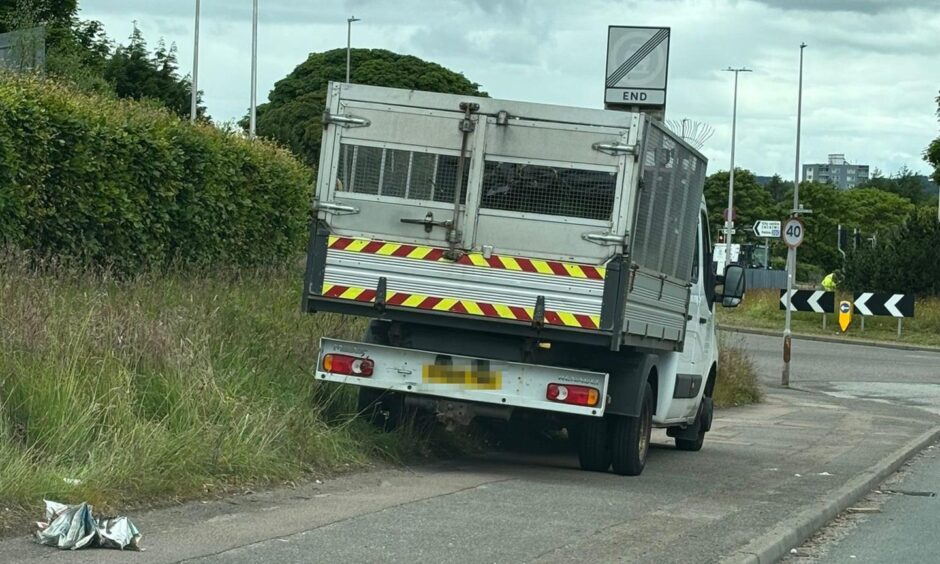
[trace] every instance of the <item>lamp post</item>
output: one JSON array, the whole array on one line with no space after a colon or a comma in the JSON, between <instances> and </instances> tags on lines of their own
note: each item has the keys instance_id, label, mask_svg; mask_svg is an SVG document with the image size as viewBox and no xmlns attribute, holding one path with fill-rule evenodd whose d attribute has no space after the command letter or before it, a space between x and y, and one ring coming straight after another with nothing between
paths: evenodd
<instances>
[{"instance_id":1,"label":"lamp post","mask_svg":"<svg viewBox=\"0 0 940 564\"><path fill-rule=\"evenodd\" d=\"M736 68L729 67L724 71L729 72L734 72L734 87L731 154L729 186L728 197L728 205L725 220L726 252L724 269L727 270L727 266L731 264L732 250L732 236L734 224L734 216L733 207L735 164L736 122L736 115L738 84L738 75L742 72L752 72L752 70L744 67Z\"/></svg>"},{"instance_id":2,"label":"lamp post","mask_svg":"<svg viewBox=\"0 0 940 564\"><path fill-rule=\"evenodd\" d=\"M357 21L361 21L361 19L352 16L347 19L347 51L346 74L346 81L347 85L350 81L350 74L351 52L351 24Z\"/></svg>"},{"instance_id":3,"label":"lamp post","mask_svg":"<svg viewBox=\"0 0 940 564\"><path fill-rule=\"evenodd\" d=\"M258 0L253 0L252 33L251 75L250 111L249 128L249 136L253 139L256 135L257 86L257 68L258 18Z\"/></svg>"},{"instance_id":4,"label":"lamp post","mask_svg":"<svg viewBox=\"0 0 940 564\"><path fill-rule=\"evenodd\" d=\"M791 348L792 344L791 333L791 294L795 282L797 253L795 247L789 247L787 265L788 269L784 337L784 362L781 382L784 387L789 387ZM800 43L800 57L798 91L797 125L796 132L795 165L792 215L798 214L800 210L799 199L800 168L800 148L802 93L803 65L803 53L806 46L805 42Z\"/></svg>"},{"instance_id":5,"label":"lamp post","mask_svg":"<svg viewBox=\"0 0 940 564\"><path fill-rule=\"evenodd\" d=\"M194 42L193 69L191 89L191 114L190 121L194 123L196 121L198 106L198 73L199 51L199 33L200 11L200 0L195 0L195 11Z\"/></svg>"}]
</instances>

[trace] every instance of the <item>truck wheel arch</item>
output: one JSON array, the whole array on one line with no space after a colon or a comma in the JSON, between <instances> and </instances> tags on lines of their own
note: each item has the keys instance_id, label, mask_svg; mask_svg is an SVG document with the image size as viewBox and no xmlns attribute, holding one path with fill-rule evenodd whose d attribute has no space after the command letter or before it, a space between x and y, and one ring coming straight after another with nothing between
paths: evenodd
<instances>
[{"instance_id":1,"label":"truck wheel arch","mask_svg":"<svg viewBox=\"0 0 940 564\"><path fill-rule=\"evenodd\" d=\"M643 392L648 381L651 386L653 394L653 412L655 413L658 403L659 377L659 356L655 354L643 354L640 358L636 358L620 366L620 370L611 370L608 389L611 400L605 411L607 413L635 417L639 416L642 408Z\"/></svg>"},{"instance_id":2,"label":"truck wheel arch","mask_svg":"<svg viewBox=\"0 0 940 564\"><path fill-rule=\"evenodd\" d=\"M704 391L704 397L713 397L714 389L716 385L717 381L717 363L713 363L710 369L707 379Z\"/></svg>"}]
</instances>

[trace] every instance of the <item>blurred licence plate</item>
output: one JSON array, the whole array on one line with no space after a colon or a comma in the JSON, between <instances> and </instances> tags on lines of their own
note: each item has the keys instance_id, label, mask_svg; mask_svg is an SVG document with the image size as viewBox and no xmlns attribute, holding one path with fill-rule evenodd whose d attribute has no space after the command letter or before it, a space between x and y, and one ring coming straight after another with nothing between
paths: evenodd
<instances>
[{"instance_id":1,"label":"blurred licence plate","mask_svg":"<svg viewBox=\"0 0 940 564\"><path fill-rule=\"evenodd\" d=\"M469 389L494 390L501 389L501 372L497 371L483 370L469 366L461 366L433 365L425 364L423 368L422 381L428 384L448 384Z\"/></svg>"}]
</instances>

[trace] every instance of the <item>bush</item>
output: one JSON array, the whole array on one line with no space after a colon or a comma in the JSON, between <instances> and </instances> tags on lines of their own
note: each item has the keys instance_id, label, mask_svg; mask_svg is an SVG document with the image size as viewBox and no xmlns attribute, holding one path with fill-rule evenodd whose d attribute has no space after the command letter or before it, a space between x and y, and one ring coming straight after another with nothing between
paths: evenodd
<instances>
[{"instance_id":1,"label":"bush","mask_svg":"<svg viewBox=\"0 0 940 564\"><path fill-rule=\"evenodd\" d=\"M313 174L287 152L265 142L248 140L208 125L193 125L152 104L118 100L75 92L51 81L4 76L0 82L0 242L47 256L72 257L89 264L106 265L123 274L175 262L256 265L295 255L303 246Z\"/></svg>"},{"instance_id":2,"label":"bush","mask_svg":"<svg viewBox=\"0 0 940 564\"><path fill-rule=\"evenodd\" d=\"M756 366L741 342L733 342L730 338L722 336L719 345L719 371L714 392L714 399L716 407L727 407L751 404L763 401L764 393L759 382Z\"/></svg>"}]
</instances>

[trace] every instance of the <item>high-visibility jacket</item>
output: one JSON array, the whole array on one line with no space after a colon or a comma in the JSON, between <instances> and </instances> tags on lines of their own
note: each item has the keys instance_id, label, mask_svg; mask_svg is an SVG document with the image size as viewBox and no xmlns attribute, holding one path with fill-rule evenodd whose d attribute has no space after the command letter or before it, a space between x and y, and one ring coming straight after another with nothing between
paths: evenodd
<instances>
[{"instance_id":1,"label":"high-visibility jacket","mask_svg":"<svg viewBox=\"0 0 940 564\"><path fill-rule=\"evenodd\" d=\"M822 281L822 285L824 290L829 291L835 291L837 284L835 278L835 273L830 273L824 277Z\"/></svg>"}]
</instances>

